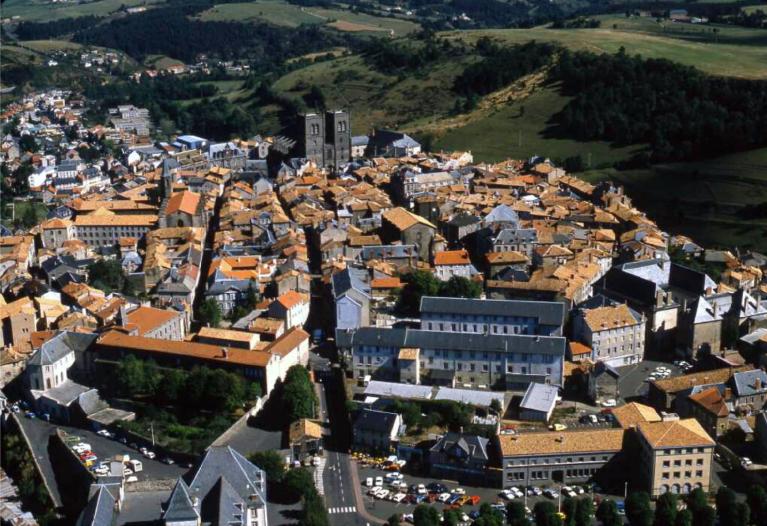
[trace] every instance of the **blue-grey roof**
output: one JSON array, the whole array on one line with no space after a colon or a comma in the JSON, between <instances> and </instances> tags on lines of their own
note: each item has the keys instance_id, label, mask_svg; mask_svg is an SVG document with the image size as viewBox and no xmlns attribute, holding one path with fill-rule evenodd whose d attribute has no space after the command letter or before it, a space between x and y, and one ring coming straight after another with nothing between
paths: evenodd
<instances>
[{"instance_id":1,"label":"blue-grey roof","mask_svg":"<svg viewBox=\"0 0 767 526\"><path fill-rule=\"evenodd\" d=\"M566 343L566 339L562 337L517 335L483 334L461 333L430 331L417 329L393 329L373 327L362 327L354 332L352 339L352 346L363 345L380 347L432 349L502 352L564 356Z\"/></svg>"},{"instance_id":2,"label":"blue-grey roof","mask_svg":"<svg viewBox=\"0 0 767 526\"><path fill-rule=\"evenodd\" d=\"M70 353L76 350L83 351L96 339L97 335L93 334L85 334L70 332L62 332L42 344L41 348L30 358L28 365L51 365L57 362Z\"/></svg>"},{"instance_id":3,"label":"blue-grey roof","mask_svg":"<svg viewBox=\"0 0 767 526\"><path fill-rule=\"evenodd\" d=\"M424 385L418 385L379 381L373 380L366 387L364 393L367 396L376 396L390 398L399 398L429 400L433 398L433 387Z\"/></svg>"},{"instance_id":4,"label":"blue-grey roof","mask_svg":"<svg viewBox=\"0 0 767 526\"><path fill-rule=\"evenodd\" d=\"M362 409L359 412L353 426L355 431L365 431L389 434L394 428L398 414L394 413L370 409Z\"/></svg>"},{"instance_id":5,"label":"blue-grey roof","mask_svg":"<svg viewBox=\"0 0 767 526\"><path fill-rule=\"evenodd\" d=\"M348 266L346 268L332 276L332 285L334 297L338 298L352 289L364 295L370 295L370 285L368 281L368 276L366 270Z\"/></svg>"},{"instance_id":6,"label":"blue-grey roof","mask_svg":"<svg viewBox=\"0 0 767 526\"><path fill-rule=\"evenodd\" d=\"M265 505L265 476L263 471L249 461L242 455L228 446L211 446L206 452L199 466L194 473L188 485L190 497L198 497L203 504L210 502L206 499L216 487L221 490L220 479L225 478L229 486L224 492L226 498L233 499L239 497L239 502L248 507L259 507ZM202 509L200 515L208 515L209 510ZM219 499L214 499L215 507L220 507Z\"/></svg>"},{"instance_id":7,"label":"blue-grey roof","mask_svg":"<svg viewBox=\"0 0 767 526\"><path fill-rule=\"evenodd\" d=\"M499 222L504 223L512 223L517 224L519 221L519 216L510 206L503 204L494 207L485 217L484 221L486 224Z\"/></svg>"},{"instance_id":8,"label":"blue-grey roof","mask_svg":"<svg viewBox=\"0 0 767 526\"><path fill-rule=\"evenodd\" d=\"M88 501L88 502L78 518L76 526L112 526L115 518L115 508L116 500L108 490L101 484Z\"/></svg>"},{"instance_id":9,"label":"blue-grey roof","mask_svg":"<svg viewBox=\"0 0 767 526\"><path fill-rule=\"evenodd\" d=\"M505 228L498 233L498 234L495 238L495 244L500 245L508 245L520 243L534 243L538 241L538 231L533 228Z\"/></svg>"},{"instance_id":10,"label":"blue-grey roof","mask_svg":"<svg viewBox=\"0 0 767 526\"><path fill-rule=\"evenodd\" d=\"M54 401L59 405L67 407L74 402L79 399L80 395L90 390L91 388L81 385L68 379L56 387L43 391L43 396Z\"/></svg>"},{"instance_id":11,"label":"blue-grey roof","mask_svg":"<svg viewBox=\"0 0 767 526\"><path fill-rule=\"evenodd\" d=\"M369 137L365 135L360 135L362 136L352 136L351 141L351 145L354 146L367 146L369 142Z\"/></svg>"},{"instance_id":12,"label":"blue-grey roof","mask_svg":"<svg viewBox=\"0 0 767 526\"><path fill-rule=\"evenodd\" d=\"M535 382L531 382L528 387L520 404L520 409L537 411L549 414L555 405L558 394L558 388L554 386Z\"/></svg>"},{"instance_id":13,"label":"blue-grey roof","mask_svg":"<svg viewBox=\"0 0 767 526\"><path fill-rule=\"evenodd\" d=\"M470 315L509 317L534 318L542 325L562 326L565 318L566 308L563 302L530 301L520 300L498 300L423 296L421 300L420 311L422 315L427 313L434 314Z\"/></svg>"},{"instance_id":14,"label":"blue-grey roof","mask_svg":"<svg viewBox=\"0 0 767 526\"><path fill-rule=\"evenodd\" d=\"M372 259L386 259L393 258L397 259L402 258L412 257L416 254L415 245L406 245L384 245L368 246L362 247L360 254L361 260L366 261Z\"/></svg>"},{"instance_id":15,"label":"blue-grey roof","mask_svg":"<svg viewBox=\"0 0 767 526\"><path fill-rule=\"evenodd\" d=\"M489 439L476 435L469 435L453 432L449 432L438 440L436 444L429 451L438 451L450 455L455 448L458 448L464 452L465 456L477 460L489 460L487 449Z\"/></svg>"},{"instance_id":16,"label":"blue-grey roof","mask_svg":"<svg viewBox=\"0 0 767 526\"><path fill-rule=\"evenodd\" d=\"M192 499L189 494L189 489L183 479L179 478L165 506L165 510L162 516L164 523L190 521L197 521L199 516L193 505Z\"/></svg>"},{"instance_id":17,"label":"blue-grey roof","mask_svg":"<svg viewBox=\"0 0 767 526\"><path fill-rule=\"evenodd\" d=\"M733 378L734 389L737 396L748 396L753 395L767 391L767 373L759 368L754 370L734 373Z\"/></svg>"},{"instance_id":18,"label":"blue-grey roof","mask_svg":"<svg viewBox=\"0 0 767 526\"><path fill-rule=\"evenodd\" d=\"M498 400L503 407L504 403L504 393L500 392L453 388L445 387L440 387L437 392L434 398L436 400L449 400L486 408L490 406L493 400Z\"/></svg>"}]
</instances>

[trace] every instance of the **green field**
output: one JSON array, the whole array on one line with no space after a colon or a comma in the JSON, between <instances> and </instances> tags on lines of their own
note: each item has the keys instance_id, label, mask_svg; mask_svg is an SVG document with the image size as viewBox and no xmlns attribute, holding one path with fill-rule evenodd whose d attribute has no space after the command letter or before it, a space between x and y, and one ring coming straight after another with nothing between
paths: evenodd
<instances>
[{"instance_id":1,"label":"green field","mask_svg":"<svg viewBox=\"0 0 767 526\"><path fill-rule=\"evenodd\" d=\"M444 33L446 37L474 42L484 35L507 43L523 43L532 40L554 42L574 50L615 53L622 47L630 54L639 54L647 58L664 58L694 67L711 74L763 79L767 78L767 30L750 29L731 26L718 26L719 32L716 36L707 25L699 29L695 26L675 26L664 30L651 19L627 19L623 17L603 17L602 27L594 29L566 29L558 30L541 27L526 29L500 29L452 32Z\"/></svg>"},{"instance_id":2,"label":"green field","mask_svg":"<svg viewBox=\"0 0 767 526\"><path fill-rule=\"evenodd\" d=\"M84 47L80 44L63 40L29 40L27 41L20 41L19 45L23 47L28 48L36 52L43 53L47 53L60 50L67 51L72 51L80 49Z\"/></svg>"},{"instance_id":3,"label":"green field","mask_svg":"<svg viewBox=\"0 0 767 526\"><path fill-rule=\"evenodd\" d=\"M119 10L121 6L130 7L148 4L162 3L166 0L95 0L85 3L54 3L47 0L7 0L3 3L2 14L3 18L18 16L23 21L43 22L91 15L105 17Z\"/></svg>"},{"instance_id":4,"label":"green field","mask_svg":"<svg viewBox=\"0 0 767 526\"><path fill-rule=\"evenodd\" d=\"M420 28L417 23L402 19L374 16L341 9L327 9L311 7L303 7L287 3L282 0L260 0L256 2L223 4L215 6L200 14L200 19L204 21L229 21L244 22L261 20L277 25L289 27L297 27L303 24L322 24L340 31L373 33L390 32L397 36L402 36L410 33Z\"/></svg>"},{"instance_id":5,"label":"green field","mask_svg":"<svg viewBox=\"0 0 767 526\"><path fill-rule=\"evenodd\" d=\"M437 148L447 150L471 150L476 160L480 161L495 162L509 158L524 159L536 154L554 159L562 159L580 154L591 166L610 165L629 156L640 147L614 148L604 141L583 142L553 137L546 132L549 120L564 107L569 99L558 93L555 87L550 86L537 90L525 99L502 107L482 119L472 122L465 126L447 131L443 136L436 139L435 144Z\"/></svg>"},{"instance_id":6,"label":"green field","mask_svg":"<svg viewBox=\"0 0 767 526\"><path fill-rule=\"evenodd\" d=\"M673 232L684 233L706 246L752 248L762 251L767 250L767 218L756 220L744 220L738 213L744 206L767 202L767 147L704 161L661 165L644 170L617 171L613 169L597 170L585 173L583 177L593 182L609 179L625 186L637 205L644 210L663 227Z\"/></svg>"}]
</instances>

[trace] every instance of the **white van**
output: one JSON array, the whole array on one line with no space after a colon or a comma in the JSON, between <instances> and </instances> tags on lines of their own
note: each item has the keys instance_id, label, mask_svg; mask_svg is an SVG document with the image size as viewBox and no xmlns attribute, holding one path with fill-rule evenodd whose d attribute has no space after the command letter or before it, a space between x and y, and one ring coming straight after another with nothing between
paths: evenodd
<instances>
[{"instance_id":1,"label":"white van","mask_svg":"<svg viewBox=\"0 0 767 526\"><path fill-rule=\"evenodd\" d=\"M143 468L142 461L134 459L130 459L128 463L132 469L134 473L142 472Z\"/></svg>"}]
</instances>

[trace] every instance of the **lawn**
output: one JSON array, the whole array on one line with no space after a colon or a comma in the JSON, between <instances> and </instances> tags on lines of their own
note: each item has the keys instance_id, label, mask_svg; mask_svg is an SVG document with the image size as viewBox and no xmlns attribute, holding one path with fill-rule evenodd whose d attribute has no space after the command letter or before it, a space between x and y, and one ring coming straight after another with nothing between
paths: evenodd
<instances>
[{"instance_id":1,"label":"lawn","mask_svg":"<svg viewBox=\"0 0 767 526\"><path fill-rule=\"evenodd\" d=\"M261 20L277 25L289 27L297 27L303 24L325 24L339 31L378 33L383 32L392 32L397 36L405 35L418 29L419 25L414 22L397 18L380 17L361 13L355 13L342 9L329 9L299 6L287 3L281 0L260 0L256 2L223 4L217 5L201 13L200 19L204 21L232 21L243 22Z\"/></svg>"},{"instance_id":2,"label":"lawn","mask_svg":"<svg viewBox=\"0 0 767 526\"><path fill-rule=\"evenodd\" d=\"M63 40L29 40L27 41L20 41L19 45L41 53L47 53L55 51L73 51L81 49L83 46L80 44Z\"/></svg>"},{"instance_id":3,"label":"lawn","mask_svg":"<svg viewBox=\"0 0 767 526\"><path fill-rule=\"evenodd\" d=\"M767 219L753 220L743 220L738 213L745 205L767 202L767 147L704 161L661 165L645 170L631 170L621 172L611 169L586 172L583 177L593 182L608 179L625 186L628 193L639 207L643 209L664 228L674 233L684 233L705 246L733 248L736 244L742 248L752 248L762 251L767 250Z\"/></svg>"},{"instance_id":4,"label":"lawn","mask_svg":"<svg viewBox=\"0 0 767 526\"><path fill-rule=\"evenodd\" d=\"M707 73L748 78L767 79L767 31L719 25L720 34L705 33L713 28L705 27L702 33L692 26L680 30L676 27L666 29L666 33L651 20L639 20L611 17L604 21L600 29L573 29L557 30L540 27L525 29L503 29L479 30L442 33L448 37L474 42L484 35L505 43L523 43L531 40L555 42L574 50L615 53L622 47L632 54L639 54L647 58L664 58L698 68ZM613 29L612 24L617 24L617 29Z\"/></svg>"},{"instance_id":5,"label":"lawn","mask_svg":"<svg viewBox=\"0 0 767 526\"><path fill-rule=\"evenodd\" d=\"M558 93L555 87L548 86L537 90L526 99L500 107L488 115L462 127L449 130L435 141L436 148L448 150L472 150L475 160L493 162L509 158L524 159L536 154L554 159L561 159L580 154L594 166L607 165L628 157L640 147L613 148L607 142L581 142L569 139L551 137L547 130L551 118L564 107L569 99Z\"/></svg>"},{"instance_id":6,"label":"lawn","mask_svg":"<svg viewBox=\"0 0 767 526\"><path fill-rule=\"evenodd\" d=\"M49 209L42 202L36 201L23 201L15 201L12 206L9 204L8 208L9 216L2 216L2 223L7 226L12 226L14 222L19 222L29 213L29 209L32 209L36 215L37 221L41 221L46 218Z\"/></svg>"},{"instance_id":7,"label":"lawn","mask_svg":"<svg viewBox=\"0 0 767 526\"><path fill-rule=\"evenodd\" d=\"M183 65L182 61L163 55L149 55L144 61L144 66L151 67L160 70L174 66Z\"/></svg>"},{"instance_id":8,"label":"lawn","mask_svg":"<svg viewBox=\"0 0 767 526\"><path fill-rule=\"evenodd\" d=\"M3 18L19 16L22 21L44 22L68 18L73 18L91 15L105 17L119 10L121 6L129 7L147 4L153 4L165 2L165 0L96 0L85 3L54 3L48 0L6 0L3 4Z\"/></svg>"}]
</instances>

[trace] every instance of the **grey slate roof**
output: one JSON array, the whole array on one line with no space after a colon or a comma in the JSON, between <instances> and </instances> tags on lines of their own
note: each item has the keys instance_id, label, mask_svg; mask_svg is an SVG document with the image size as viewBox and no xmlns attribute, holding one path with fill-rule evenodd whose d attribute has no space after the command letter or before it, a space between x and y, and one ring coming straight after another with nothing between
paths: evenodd
<instances>
[{"instance_id":1,"label":"grey slate roof","mask_svg":"<svg viewBox=\"0 0 767 526\"><path fill-rule=\"evenodd\" d=\"M355 432L361 431L365 431L389 434L393 430L398 414L384 411L367 409L360 410L354 423L354 428Z\"/></svg>"},{"instance_id":2,"label":"grey slate roof","mask_svg":"<svg viewBox=\"0 0 767 526\"><path fill-rule=\"evenodd\" d=\"M509 205L501 204L491 210L484 219L485 224L500 222L503 223L513 223L515 224L519 222L519 216Z\"/></svg>"},{"instance_id":3,"label":"grey slate roof","mask_svg":"<svg viewBox=\"0 0 767 526\"><path fill-rule=\"evenodd\" d=\"M537 318L540 325L563 326L566 310L564 302L527 301L521 300L499 300L422 296L420 310L423 316L424 313L491 316Z\"/></svg>"},{"instance_id":4,"label":"grey slate roof","mask_svg":"<svg viewBox=\"0 0 767 526\"><path fill-rule=\"evenodd\" d=\"M514 229L507 228L500 231L496 237L494 243L504 245L508 244L531 243L537 243L537 232L534 228Z\"/></svg>"},{"instance_id":5,"label":"grey slate roof","mask_svg":"<svg viewBox=\"0 0 767 526\"><path fill-rule=\"evenodd\" d=\"M78 518L76 526L112 526L115 518L115 508L116 500L108 490L102 484L91 497Z\"/></svg>"},{"instance_id":6,"label":"grey slate roof","mask_svg":"<svg viewBox=\"0 0 767 526\"><path fill-rule=\"evenodd\" d=\"M449 432L436 442L436 444L430 450L444 452L449 455L452 448L457 447L464 451L466 456L473 459L487 461L489 458L487 448L489 441L487 438L475 435L469 435L453 432Z\"/></svg>"},{"instance_id":7,"label":"grey slate roof","mask_svg":"<svg viewBox=\"0 0 767 526\"><path fill-rule=\"evenodd\" d=\"M50 399L63 406L68 406L79 398L84 393L90 390L91 388L84 386L70 380L65 380L63 383L56 387L42 391L42 395Z\"/></svg>"},{"instance_id":8,"label":"grey slate roof","mask_svg":"<svg viewBox=\"0 0 767 526\"><path fill-rule=\"evenodd\" d=\"M564 356L566 341L565 337L543 336L513 335L479 334L443 332L412 329L394 329L371 327L364 327L356 330L352 337L352 345L362 345L397 348L408 347L423 349L439 349L477 351L510 352L528 354L544 354L560 356Z\"/></svg>"},{"instance_id":9,"label":"grey slate roof","mask_svg":"<svg viewBox=\"0 0 767 526\"><path fill-rule=\"evenodd\" d=\"M367 396L378 396L428 400L432 398L433 390L432 386L406 384L393 382L388 382L373 380L366 387L364 393Z\"/></svg>"},{"instance_id":10,"label":"grey slate roof","mask_svg":"<svg viewBox=\"0 0 767 526\"><path fill-rule=\"evenodd\" d=\"M528 387L520 404L520 409L538 411L543 412L548 414L554 407L558 393L557 387L535 382L531 382Z\"/></svg>"},{"instance_id":11,"label":"grey slate roof","mask_svg":"<svg viewBox=\"0 0 767 526\"><path fill-rule=\"evenodd\" d=\"M338 298L350 290L353 289L365 295L370 295L370 286L367 279L367 275L366 270L348 266L340 272L335 273L332 277L332 285L334 297Z\"/></svg>"},{"instance_id":12,"label":"grey slate roof","mask_svg":"<svg viewBox=\"0 0 767 526\"><path fill-rule=\"evenodd\" d=\"M192 503L188 487L181 477L179 478L165 507L165 511L162 516L164 522L179 522L191 520L197 520L199 516Z\"/></svg>"},{"instance_id":13,"label":"grey slate roof","mask_svg":"<svg viewBox=\"0 0 767 526\"><path fill-rule=\"evenodd\" d=\"M28 365L51 365L61 360L73 351L66 336L67 333L61 333L46 341L36 353L29 360Z\"/></svg>"},{"instance_id":14,"label":"grey slate roof","mask_svg":"<svg viewBox=\"0 0 767 526\"><path fill-rule=\"evenodd\" d=\"M440 387L437 392L434 398L436 400L449 400L486 408L490 407L493 400L498 400L503 408L504 404L504 392L499 392L465 389L461 389L445 387Z\"/></svg>"},{"instance_id":15,"label":"grey slate roof","mask_svg":"<svg viewBox=\"0 0 767 526\"><path fill-rule=\"evenodd\" d=\"M733 378L734 390L738 396L750 396L767 391L767 373L760 369L753 369L755 370L734 373ZM757 389L757 380L759 382L759 386Z\"/></svg>"}]
</instances>

